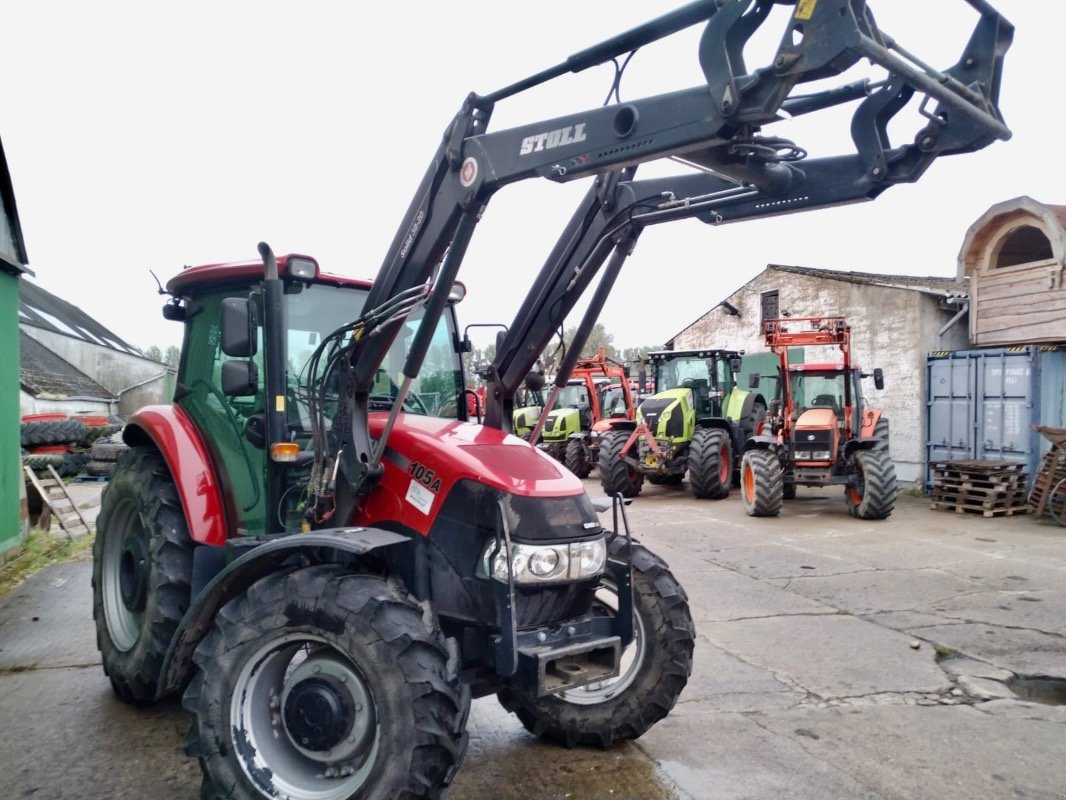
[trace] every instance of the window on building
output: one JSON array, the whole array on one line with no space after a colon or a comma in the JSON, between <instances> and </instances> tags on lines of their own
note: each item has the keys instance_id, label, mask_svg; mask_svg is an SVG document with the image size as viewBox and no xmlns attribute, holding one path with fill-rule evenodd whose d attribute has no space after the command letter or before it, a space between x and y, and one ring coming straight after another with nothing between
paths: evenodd
<instances>
[{"instance_id":1,"label":"window on building","mask_svg":"<svg viewBox=\"0 0 1066 800\"><path fill-rule=\"evenodd\" d=\"M779 292L776 290L761 293L761 327L764 332L767 320L779 319L780 315L780 311Z\"/></svg>"}]
</instances>

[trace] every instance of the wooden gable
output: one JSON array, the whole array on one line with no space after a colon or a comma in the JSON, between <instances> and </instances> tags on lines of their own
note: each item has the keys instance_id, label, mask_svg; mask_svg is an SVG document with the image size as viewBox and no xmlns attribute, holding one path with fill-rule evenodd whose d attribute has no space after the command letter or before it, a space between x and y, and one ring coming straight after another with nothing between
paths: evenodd
<instances>
[{"instance_id":1,"label":"wooden gable","mask_svg":"<svg viewBox=\"0 0 1066 800\"><path fill-rule=\"evenodd\" d=\"M1063 281L1066 257L1066 206L1049 206L1023 196L993 206L968 229L958 260L958 278L968 279L970 299L970 339L976 346L997 346L1066 342L1066 286Z\"/></svg>"}]
</instances>

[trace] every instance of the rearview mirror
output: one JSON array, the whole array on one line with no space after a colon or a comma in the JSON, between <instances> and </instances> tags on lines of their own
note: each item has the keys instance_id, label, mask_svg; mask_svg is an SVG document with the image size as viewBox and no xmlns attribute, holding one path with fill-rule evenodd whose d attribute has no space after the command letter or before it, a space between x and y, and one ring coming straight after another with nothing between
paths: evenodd
<instances>
[{"instance_id":1,"label":"rearview mirror","mask_svg":"<svg viewBox=\"0 0 1066 800\"><path fill-rule=\"evenodd\" d=\"M532 371L527 374L525 381L526 387L535 393L539 393L543 388L545 384L545 379L543 374L535 371Z\"/></svg>"},{"instance_id":2,"label":"rearview mirror","mask_svg":"<svg viewBox=\"0 0 1066 800\"><path fill-rule=\"evenodd\" d=\"M221 373L222 393L227 396L245 396L257 394L258 386L258 372L256 364L252 361L232 360L223 363Z\"/></svg>"},{"instance_id":3,"label":"rearview mirror","mask_svg":"<svg viewBox=\"0 0 1066 800\"><path fill-rule=\"evenodd\" d=\"M749 388L754 389L759 387L760 383L760 374L754 372L749 374L748 380L748 384Z\"/></svg>"},{"instance_id":4,"label":"rearview mirror","mask_svg":"<svg viewBox=\"0 0 1066 800\"><path fill-rule=\"evenodd\" d=\"M880 368L875 368L873 372L874 382L876 389L880 390L884 389L884 379L883 370Z\"/></svg>"},{"instance_id":5,"label":"rearview mirror","mask_svg":"<svg viewBox=\"0 0 1066 800\"><path fill-rule=\"evenodd\" d=\"M255 308L248 298L231 297L223 299L221 306L221 347L224 354L237 358L254 356L257 351L257 326Z\"/></svg>"}]
</instances>

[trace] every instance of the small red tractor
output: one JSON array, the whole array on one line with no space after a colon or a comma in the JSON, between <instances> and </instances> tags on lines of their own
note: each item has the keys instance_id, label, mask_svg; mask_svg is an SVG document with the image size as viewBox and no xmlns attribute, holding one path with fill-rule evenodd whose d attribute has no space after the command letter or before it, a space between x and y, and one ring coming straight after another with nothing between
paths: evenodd
<instances>
[{"instance_id":1,"label":"small red tractor","mask_svg":"<svg viewBox=\"0 0 1066 800\"><path fill-rule=\"evenodd\" d=\"M883 372L877 368L867 375L851 359L851 329L843 317L773 319L765 322L765 344L780 357L779 377L776 395L770 406L766 432L749 440L742 461L742 497L746 512L752 516L774 516L779 513L782 499L794 498L797 486L843 485L850 515L863 519L885 519L892 513L897 493L895 470L889 455L889 423L880 410L869 406L862 393L861 378L873 377L876 389L883 389ZM788 353L791 347L838 347L843 356L841 362L789 364ZM760 376L752 375L755 384Z\"/></svg>"},{"instance_id":2,"label":"small red tractor","mask_svg":"<svg viewBox=\"0 0 1066 800\"><path fill-rule=\"evenodd\" d=\"M142 408L122 432L128 448L103 496L93 554L93 612L104 671L119 698L142 704L181 692L193 722L186 750L203 769L202 800L426 800L443 796L465 755L471 698L494 695L533 734L569 746L601 746L640 736L673 709L691 673L696 636L685 593L662 559L631 537L621 497L591 499L576 476L512 432L515 393L597 276L599 280L553 383L561 390L644 227L692 217L713 225L873 199L892 185L914 182L941 155L972 152L1010 135L997 106L1002 61L1014 29L984 0L967 0L980 17L962 61L941 71L916 60L879 31L863 0L696 0L487 95L469 94L448 126L372 283L329 274L304 254L278 257L263 243L259 261L187 268L167 283L164 316L185 326L174 404ZM561 183L586 178L590 185L481 374L486 390L470 420L454 306L466 292L456 276L492 196L510 184L538 177ZM605 105L496 131L489 127L497 103L561 76L614 62L613 96L632 52L697 24L703 27L697 60L706 80L688 89ZM847 103L857 104L850 125L854 151L807 159L804 149L762 127ZM771 65L748 72L743 46L777 8L789 18ZM916 94L922 96L922 131L892 147L886 125ZM686 174L636 181L637 165L669 157L685 161ZM867 61L880 65L879 79L823 88L825 81Z\"/></svg>"},{"instance_id":3,"label":"small red tractor","mask_svg":"<svg viewBox=\"0 0 1066 800\"><path fill-rule=\"evenodd\" d=\"M559 461L580 478L586 478L597 461L600 443L604 436L618 425L620 420L633 420L635 416L634 402L629 381L628 370L607 356L605 348L601 347L594 356L579 359L570 374L567 384L561 389L551 410L541 416L538 447Z\"/></svg>"}]
</instances>

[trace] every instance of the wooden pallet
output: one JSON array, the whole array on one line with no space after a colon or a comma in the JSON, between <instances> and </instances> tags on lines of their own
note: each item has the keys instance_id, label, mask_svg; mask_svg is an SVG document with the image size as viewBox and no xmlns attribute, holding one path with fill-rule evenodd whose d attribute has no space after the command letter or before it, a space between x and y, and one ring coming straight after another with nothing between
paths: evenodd
<instances>
[{"instance_id":1,"label":"wooden pallet","mask_svg":"<svg viewBox=\"0 0 1066 800\"><path fill-rule=\"evenodd\" d=\"M68 493L62 480L51 464L47 468L48 475L39 477L29 465L24 465L24 470L28 479L36 490L44 503L44 510L38 523L39 527L46 531L50 529L53 516L71 541L74 536L91 534L92 530Z\"/></svg>"},{"instance_id":2,"label":"wooden pallet","mask_svg":"<svg viewBox=\"0 0 1066 800\"><path fill-rule=\"evenodd\" d=\"M976 513L986 517L1005 516L1028 513L1025 465L1021 463L984 460L962 460L933 463L934 476L931 494L931 509L953 510L959 513Z\"/></svg>"},{"instance_id":3,"label":"wooden pallet","mask_svg":"<svg viewBox=\"0 0 1066 800\"><path fill-rule=\"evenodd\" d=\"M1042 456L1041 463L1028 496L1027 501L1029 513L1040 516L1049 511L1049 503L1053 491L1061 482L1066 481L1066 446L1056 445ZM1056 512L1051 514L1057 518Z\"/></svg>"}]
</instances>

